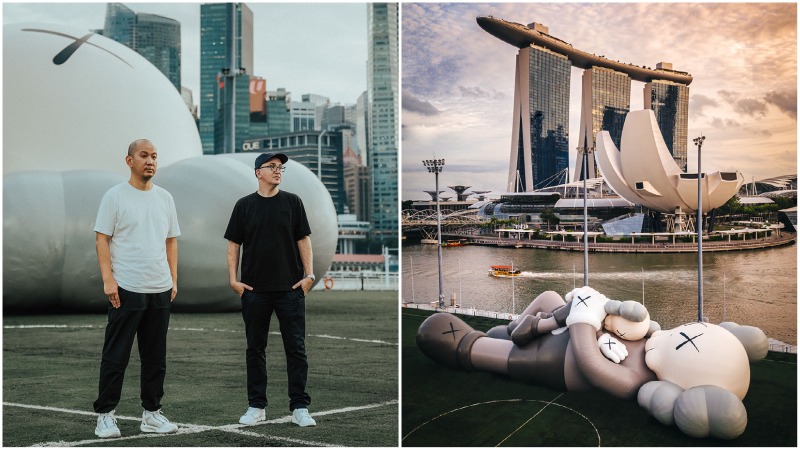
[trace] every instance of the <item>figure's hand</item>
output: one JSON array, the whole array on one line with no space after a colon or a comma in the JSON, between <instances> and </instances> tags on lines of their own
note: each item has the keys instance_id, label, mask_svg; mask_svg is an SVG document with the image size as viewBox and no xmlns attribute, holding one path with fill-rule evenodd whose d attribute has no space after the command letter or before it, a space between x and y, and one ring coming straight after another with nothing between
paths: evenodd
<instances>
[{"instance_id":1,"label":"figure's hand","mask_svg":"<svg viewBox=\"0 0 800 450\"><path fill-rule=\"evenodd\" d=\"M608 333L604 333L598 340L598 344L602 353L605 357L618 364L628 356L628 352L624 344L612 336Z\"/></svg>"},{"instance_id":2,"label":"figure's hand","mask_svg":"<svg viewBox=\"0 0 800 450\"><path fill-rule=\"evenodd\" d=\"M606 296L587 286L571 291L568 295L572 302L570 312L566 321L567 326L577 323L584 323L592 325L595 329L599 331L606 316L605 305L609 300Z\"/></svg>"},{"instance_id":3,"label":"figure's hand","mask_svg":"<svg viewBox=\"0 0 800 450\"><path fill-rule=\"evenodd\" d=\"M302 287L305 296L310 289L312 284L313 284L313 280L310 279L312 278L305 277L296 283L292 287L292 289L296 289L298 287Z\"/></svg>"},{"instance_id":4,"label":"figure's hand","mask_svg":"<svg viewBox=\"0 0 800 450\"><path fill-rule=\"evenodd\" d=\"M118 286L117 282L113 279L110 280L104 283L104 292L111 304L113 308L120 308L120 301L118 293Z\"/></svg>"},{"instance_id":5,"label":"figure's hand","mask_svg":"<svg viewBox=\"0 0 800 450\"><path fill-rule=\"evenodd\" d=\"M246 284L234 280L230 284L231 287L237 295L237 296L241 298L245 290L252 291L253 289L252 287Z\"/></svg>"}]
</instances>

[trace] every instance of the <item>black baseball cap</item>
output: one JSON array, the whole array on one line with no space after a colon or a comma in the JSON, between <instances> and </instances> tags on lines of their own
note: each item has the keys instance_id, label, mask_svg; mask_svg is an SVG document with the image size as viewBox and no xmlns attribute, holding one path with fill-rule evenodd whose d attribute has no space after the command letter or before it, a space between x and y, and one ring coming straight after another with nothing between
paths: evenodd
<instances>
[{"instance_id":1,"label":"black baseball cap","mask_svg":"<svg viewBox=\"0 0 800 450\"><path fill-rule=\"evenodd\" d=\"M281 163L284 164L290 159L284 154L280 153L261 153L256 159L254 168L259 170L260 166L271 159L276 157L280 159Z\"/></svg>"}]
</instances>

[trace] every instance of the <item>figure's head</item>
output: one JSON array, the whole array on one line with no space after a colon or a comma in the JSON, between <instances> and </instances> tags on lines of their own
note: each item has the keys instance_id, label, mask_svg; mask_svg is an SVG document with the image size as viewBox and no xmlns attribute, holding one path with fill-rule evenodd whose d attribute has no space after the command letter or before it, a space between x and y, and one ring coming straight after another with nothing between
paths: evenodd
<instances>
[{"instance_id":1,"label":"figure's head","mask_svg":"<svg viewBox=\"0 0 800 450\"><path fill-rule=\"evenodd\" d=\"M645 343L645 364L656 373L658 379L672 382L685 390L702 385L713 385L721 387L735 394L739 399L743 399L749 387L750 375L748 356L743 345L732 333L717 325L697 322L683 325L670 330L656 331Z\"/></svg>"},{"instance_id":2,"label":"figure's head","mask_svg":"<svg viewBox=\"0 0 800 450\"><path fill-rule=\"evenodd\" d=\"M644 305L634 301L622 301L610 300L605 306L605 310L607 315L603 322L604 329L619 338L630 341L635 341L641 339L658 328L658 324L650 320L649 314Z\"/></svg>"}]
</instances>

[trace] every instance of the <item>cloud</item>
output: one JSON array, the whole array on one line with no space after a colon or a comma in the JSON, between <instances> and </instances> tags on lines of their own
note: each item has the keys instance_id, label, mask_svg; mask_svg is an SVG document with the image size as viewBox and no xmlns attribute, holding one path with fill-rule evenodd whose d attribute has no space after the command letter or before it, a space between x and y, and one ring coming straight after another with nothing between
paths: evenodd
<instances>
[{"instance_id":1,"label":"cloud","mask_svg":"<svg viewBox=\"0 0 800 450\"><path fill-rule=\"evenodd\" d=\"M414 112L420 114L427 116L437 116L440 112L437 108L427 101L422 101L415 97L408 91L404 90L402 94L402 106L404 111Z\"/></svg>"},{"instance_id":2,"label":"cloud","mask_svg":"<svg viewBox=\"0 0 800 450\"><path fill-rule=\"evenodd\" d=\"M503 99L506 97L505 94L494 89L488 91L478 86L475 87L459 86L458 87L463 97L468 97L482 99Z\"/></svg>"},{"instance_id":3,"label":"cloud","mask_svg":"<svg viewBox=\"0 0 800 450\"><path fill-rule=\"evenodd\" d=\"M766 115L767 110L766 103L763 101L751 98L747 98L736 101L734 105L734 110L738 113L744 114L754 118L757 114L762 117Z\"/></svg>"},{"instance_id":4,"label":"cloud","mask_svg":"<svg viewBox=\"0 0 800 450\"><path fill-rule=\"evenodd\" d=\"M711 126L715 128L722 129L722 130L734 128L738 128L742 125L738 121L728 118L724 118L714 117L711 122Z\"/></svg>"},{"instance_id":5,"label":"cloud","mask_svg":"<svg viewBox=\"0 0 800 450\"><path fill-rule=\"evenodd\" d=\"M707 107L715 107L720 104L715 100L702 94L696 94L691 97L690 107L691 107L693 111L693 116L703 116L703 110Z\"/></svg>"},{"instance_id":6,"label":"cloud","mask_svg":"<svg viewBox=\"0 0 800 450\"><path fill-rule=\"evenodd\" d=\"M796 91L785 91L781 92L771 91L766 94L764 98L766 102L775 106L780 110L796 120L797 118L797 92Z\"/></svg>"}]
</instances>

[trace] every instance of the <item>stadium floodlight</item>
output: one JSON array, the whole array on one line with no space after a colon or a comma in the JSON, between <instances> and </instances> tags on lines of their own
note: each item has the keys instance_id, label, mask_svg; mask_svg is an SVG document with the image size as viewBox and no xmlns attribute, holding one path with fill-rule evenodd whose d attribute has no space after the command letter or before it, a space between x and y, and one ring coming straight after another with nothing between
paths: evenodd
<instances>
[{"instance_id":1,"label":"stadium floodlight","mask_svg":"<svg viewBox=\"0 0 800 450\"><path fill-rule=\"evenodd\" d=\"M441 218L439 196L439 186L438 175L442 170L445 163L445 159L434 159L432 160L423 160L423 164L427 169L429 173L435 173L436 204L437 230L438 273L438 304L439 308L444 308L442 268Z\"/></svg>"}]
</instances>

